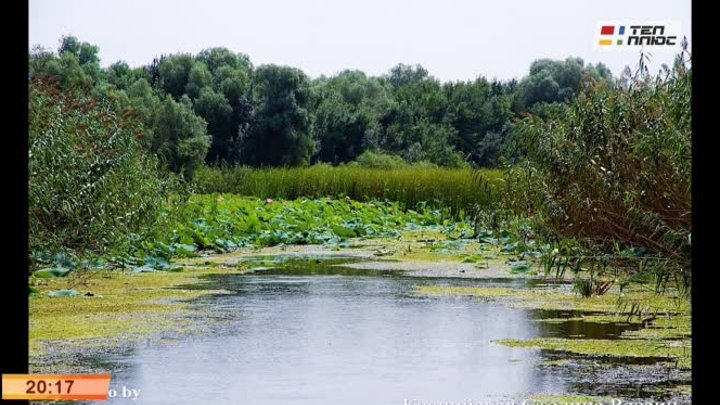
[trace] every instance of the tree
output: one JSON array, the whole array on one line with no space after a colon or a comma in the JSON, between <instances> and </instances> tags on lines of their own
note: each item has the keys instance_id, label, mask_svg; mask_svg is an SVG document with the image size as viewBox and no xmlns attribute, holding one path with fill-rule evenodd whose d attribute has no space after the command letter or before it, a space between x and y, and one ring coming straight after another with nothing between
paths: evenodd
<instances>
[{"instance_id":1,"label":"tree","mask_svg":"<svg viewBox=\"0 0 720 405\"><path fill-rule=\"evenodd\" d=\"M189 78L190 72L195 63L193 56L189 54L178 54L174 55L166 56L161 57L158 65L159 79L159 83L161 88L177 100L185 93Z\"/></svg>"},{"instance_id":2,"label":"tree","mask_svg":"<svg viewBox=\"0 0 720 405\"><path fill-rule=\"evenodd\" d=\"M511 101L501 83L495 82L491 84L483 78L479 78L472 82L447 83L444 87L447 97L445 121L458 131L452 142L460 152L466 155L479 156L473 153L480 147L488 133L499 133L510 119L512 115L511 108ZM480 163L477 158L474 163Z\"/></svg>"},{"instance_id":3,"label":"tree","mask_svg":"<svg viewBox=\"0 0 720 405\"><path fill-rule=\"evenodd\" d=\"M161 159L166 166L172 171L183 175L187 179L191 178L197 166L202 163L210 146L210 138L207 134L207 122L193 113L191 100L184 95L178 103L169 97L165 99L156 116L151 144L151 148Z\"/></svg>"},{"instance_id":4,"label":"tree","mask_svg":"<svg viewBox=\"0 0 720 405\"><path fill-rule=\"evenodd\" d=\"M480 141L477 146L473 159L478 166L483 167L498 167L505 148L507 135L495 132L488 132Z\"/></svg>"},{"instance_id":5,"label":"tree","mask_svg":"<svg viewBox=\"0 0 720 405\"><path fill-rule=\"evenodd\" d=\"M393 100L379 120L383 128L381 144L382 149L401 155L409 162L429 161L436 164L454 166L462 165L463 157L457 153L454 143L457 138L458 131L449 124L446 119L448 101L447 94L438 80L428 74L427 70L418 65L414 67L400 64L393 68L386 77L391 86L391 93Z\"/></svg>"},{"instance_id":6,"label":"tree","mask_svg":"<svg viewBox=\"0 0 720 405\"><path fill-rule=\"evenodd\" d=\"M347 70L329 79L318 80L315 84L315 102L313 106L315 113L314 131L319 147L316 159L336 164L353 160L366 149L375 147L380 134L379 116L389 103L388 88L375 78L368 78L363 72Z\"/></svg>"},{"instance_id":7,"label":"tree","mask_svg":"<svg viewBox=\"0 0 720 405\"><path fill-rule=\"evenodd\" d=\"M139 78L126 62L122 61L118 61L109 66L105 72L105 78L108 83L112 84L119 89L125 90Z\"/></svg>"},{"instance_id":8,"label":"tree","mask_svg":"<svg viewBox=\"0 0 720 405\"><path fill-rule=\"evenodd\" d=\"M310 95L309 81L303 72L295 68L273 65L263 65L255 71L254 96L258 103L255 119L248 132L242 139L242 151L243 161L249 164L279 166L308 164L316 146L311 134Z\"/></svg>"},{"instance_id":9,"label":"tree","mask_svg":"<svg viewBox=\"0 0 720 405\"><path fill-rule=\"evenodd\" d=\"M195 62L189 72L187 84L185 88L185 93L194 101L200 94L200 90L208 86L212 86L213 80L212 74L205 64L201 62Z\"/></svg>"},{"instance_id":10,"label":"tree","mask_svg":"<svg viewBox=\"0 0 720 405\"><path fill-rule=\"evenodd\" d=\"M93 86L100 78L100 73L99 63L95 60L85 55L85 65L80 64L80 50L83 45L92 46L88 44L80 44L75 37L70 36L62 39L57 55L48 50L36 46L30 54L29 59L29 75L31 78L35 76L54 76L60 83L63 90L68 90ZM97 52L96 46L94 51Z\"/></svg>"},{"instance_id":11,"label":"tree","mask_svg":"<svg viewBox=\"0 0 720 405\"><path fill-rule=\"evenodd\" d=\"M605 81L610 83L612 79L609 69L602 64L585 66L584 61L580 58L569 57L564 61L545 59L536 60L531 64L528 76L523 79L520 86L522 109L527 110L537 103L545 103L564 102L569 100L579 92L583 81L587 78L591 78L597 81Z\"/></svg>"},{"instance_id":12,"label":"tree","mask_svg":"<svg viewBox=\"0 0 720 405\"><path fill-rule=\"evenodd\" d=\"M63 36L60 41L60 45L58 49L58 55L62 58L64 55L69 54L74 55L77 59L78 64L86 74L96 81L100 79L101 72L100 65L100 60L98 54L99 48L96 46L86 42L80 42L75 36Z\"/></svg>"},{"instance_id":13,"label":"tree","mask_svg":"<svg viewBox=\"0 0 720 405\"><path fill-rule=\"evenodd\" d=\"M72 53L66 52L61 55L59 62L60 67L59 74L64 89L71 89L87 87L91 87L94 83L93 78L87 74L86 70L80 65L78 56Z\"/></svg>"},{"instance_id":14,"label":"tree","mask_svg":"<svg viewBox=\"0 0 720 405\"><path fill-rule=\"evenodd\" d=\"M126 91L128 102L124 107L132 111L137 114L145 125L145 130L143 138L143 143L148 149L152 149L151 145L156 116L162 105L160 98L146 79L140 78L133 83Z\"/></svg>"},{"instance_id":15,"label":"tree","mask_svg":"<svg viewBox=\"0 0 720 405\"><path fill-rule=\"evenodd\" d=\"M354 111L339 98L330 96L316 110L315 134L319 142L319 148L317 158L322 161L336 164L352 160L362 152L363 140L366 131L372 124L367 117Z\"/></svg>"},{"instance_id":16,"label":"tree","mask_svg":"<svg viewBox=\"0 0 720 405\"><path fill-rule=\"evenodd\" d=\"M215 88L218 93L224 95L232 110L233 134L229 134L227 138L234 137L238 135L246 133L254 118L255 107L250 90L251 72L240 68L234 69L229 66L222 66L215 70ZM236 163L239 157L237 142L224 144L232 149L224 152L217 153L226 155L222 158L230 162Z\"/></svg>"},{"instance_id":17,"label":"tree","mask_svg":"<svg viewBox=\"0 0 720 405\"><path fill-rule=\"evenodd\" d=\"M420 65L397 64L381 77L370 77L361 71L347 70L332 76L309 80L301 70L282 66L268 65L255 69L247 55L221 47L207 48L195 55L184 53L160 56L146 66L133 68L120 61L100 70L97 47L71 36L62 37L56 54L36 47L29 54L29 76L48 75L57 77L64 89L84 87L114 104L119 111L140 116L145 125L144 143L155 152L162 149L156 136L160 111L165 111L168 98L183 106L187 97L193 114L202 118L206 124L205 132L211 136L211 144L205 158L207 164L218 163L279 166L324 162L335 164L353 161L365 151L393 154L415 162L422 160L442 165L461 165L464 158L478 165L496 165L505 148L512 120L516 115L529 113L543 115L555 106L571 102L586 84L603 82L616 87L609 69L602 64L585 64L582 59L570 57L564 60L539 59L530 64L528 75L521 80L489 81L482 77L469 81L442 83ZM168 141L172 144L161 154L177 156L177 141Z\"/></svg>"},{"instance_id":18,"label":"tree","mask_svg":"<svg viewBox=\"0 0 720 405\"><path fill-rule=\"evenodd\" d=\"M214 75L220 67L226 66L231 68L249 71L252 70L252 65L248 56L244 54L236 54L226 48L219 47L203 49L197 56L197 60L204 63Z\"/></svg>"},{"instance_id":19,"label":"tree","mask_svg":"<svg viewBox=\"0 0 720 405\"><path fill-rule=\"evenodd\" d=\"M461 167L467 165L462 155L456 151L451 141L456 136L456 131L451 125L432 123L425 119L423 119L408 127L397 127L390 129L399 131L398 137L405 139L407 146L400 151L401 156L407 161L412 163L426 161L442 166L455 167Z\"/></svg>"},{"instance_id":20,"label":"tree","mask_svg":"<svg viewBox=\"0 0 720 405\"><path fill-rule=\"evenodd\" d=\"M76 55L79 54L80 48L80 41L76 37L71 35L70 35L60 37L60 44L57 51L58 55L62 55L64 53L68 52Z\"/></svg>"},{"instance_id":21,"label":"tree","mask_svg":"<svg viewBox=\"0 0 720 405\"><path fill-rule=\"evenodd\" d=\"M410 66L412 65L406 65L401 63L392 68L387 76L388 80L392 86L399 87L425 80L430 78L428 71L420 65Z\"/></svg>"},{"instance_id":22,"label":"tree","mask_svg":"<svg viewBox=\"0 0 720 405\"><path fill-rule=\"evenodd\" d=\"M235 69L229 66L223 66L215 70L214 81L214 89L224 94L231 104L239 102L243 98L247 98L249 92L250 82L250 76L249 72L239 69Z\"/></svg>"},{"instance_id":23,"label":"tree","mask_svg":"<svg viewBox=\"0 0 720 405\"><path fill-rule=\"evenodd\" d=\"M34 46L29 54L28 66L29 70L29 76L30 80L39 75L47 75L59 77L63 73L57 56L50 50L46 49L39 45Z\"/></svg>"},{"instance_id":24,"label":"tree","mask_svg":"<svg viewBox=\"0 0 720 405\"><path fill-rule=\"evenodd\" d=\"M211 87L205 87L200 90L200 94L194 104L194 111L208 123L208 131L212 138L212 143L206 158L207 162L216 162L220 161L231 162L235 162L238 151L237 136L238 138L238 126L233 119L233 111L226 97L222 94L215 92Z\"/></svg>"}]
</instances>

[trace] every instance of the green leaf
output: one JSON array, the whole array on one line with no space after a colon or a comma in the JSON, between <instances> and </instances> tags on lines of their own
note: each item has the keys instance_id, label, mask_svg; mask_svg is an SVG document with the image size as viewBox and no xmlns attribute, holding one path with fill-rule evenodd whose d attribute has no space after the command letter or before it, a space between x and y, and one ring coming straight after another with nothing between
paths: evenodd
<instances>
[{"instance_id":1,"label":"green leaf","mask_svg":"<svg viewBox=\"0 0 720 405\"><path fill-rule=\"evenodd\" d=\"M144 258L144 267L149 267L160 270L165 270L170 268L170 264L168 260L164 258L160 257L153 256L149 256Z\"/></svg>"},{"instance_id":2,"label":"green leaf","mask_svg":"<svg viewBox=\"0 0 720 405\"><path fill-rule=\"evenodd\" d=\"M354 230L342 225L334 225L333 224L332 229L334 233L341 237L353 237L357 236L356 232Z\"/></svg>"},{"instance_id":3,"label":"green leaf","mask_svg":"<svg viewBox=\"0 0 720 405\"><path fill-rule=\"evenodd\" d=\"M182 257L191 257L196 256L197 247L193 245L189 244L176 243L175 245L174 243L175 253L176 255Z\"/></svg>"},{"instance_id":4,"label":"green leaf","mask_svg":"<svg viewBox=\"0 0 720 405\"><path fill-rule=\"evenodd\" d=\"M464 263L475 263L481 260L482 260L482 256L477 254L473 254L466 257L461 261Z\"/></svg>"},{"instance_id":5,"label":"green leaf","mask_svg":"<svg viewBox=\"0 0 720 405\"><path fill-rule=\"evenodd\" d=\"M48 268L40 270L33 273L33 276L37 278L44 278L65 277L71 270L70 268L56 267L54 268Z\"/></svg>"},{"instance_id":6,"label":"green leaf","mask_svg":"<svg viewBox=\"0 0 720 405\"><path fill-rule=\"evenodd\" d=\"M504 245L501 249L502 252L507 253L515 252L518 248L519 247L519 243L517 242L512 242L514 243L509 243Z\"/></svg>"},{"instance_id":7,"label":"green leaf","mask_svg":"<svg viewBox=\"0 0 720 405\"><path fill-rule=\"evenodd\" d=\"M519 264L514 264L511 268L511 273L525 273L531 270L531 266L528 265L523 263L517 263Z\"/></svg>"}]
</instances>

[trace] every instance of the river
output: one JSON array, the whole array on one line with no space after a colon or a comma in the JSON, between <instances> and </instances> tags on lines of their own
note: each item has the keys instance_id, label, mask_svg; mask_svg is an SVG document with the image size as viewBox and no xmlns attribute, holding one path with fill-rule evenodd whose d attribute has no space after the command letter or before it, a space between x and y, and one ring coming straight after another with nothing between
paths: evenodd
<instances>
[{"instance_id":1,"label":"river","mask_svg":"<svg viewBox=\"0 0 720 405\"><path fill-rule=\"evenodd\" d=\"M509 348L493 343L500 339L527 339L540 336L566 336L611 338L623 331L618 325L603 326L536 323L537 318L553 315L465 297L424 297L412 293L417 285L465 285L527 288L530 281L522 279L470 280L466 279L409 277L401 272L351 269L340 266L341 260L336 259L321 265L303 261L293 262L283 267L241 275L224 275L213 278L206 288L222 288L232 293L205 298L197 304L207 310L238 314L224 325L220 332L181 340L173 345L140 345L114 361L125 365L123 371L113 375L113 386L119 393L110 403L133 403L127 398L122 398L122 388L140 390L136 403L149 404L399 404L415 404L454 401L458 403L495 402L509 399L520 400L539 394L566 394L570 389L566 376L547 367L537 367L544 355L540 351Z\"/></svg>"}]
</instances>

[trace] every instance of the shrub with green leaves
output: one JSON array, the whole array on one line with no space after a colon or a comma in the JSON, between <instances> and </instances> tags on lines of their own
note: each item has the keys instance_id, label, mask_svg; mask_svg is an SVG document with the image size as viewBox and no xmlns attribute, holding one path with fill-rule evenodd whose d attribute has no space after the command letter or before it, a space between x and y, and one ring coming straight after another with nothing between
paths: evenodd
<instances>
[{"instance_id":1,"label":"shrub with green leaves","mask_svg":"<svg viewBox=\"0 0 720 405\"><path fill-rule=\"evenodd\" d=\"M355 162L361 167L367 168L390 169L394 169L408 166L408 164L402 157L390 154L382 153L381 152L365 151L356 158Z\"/></svg>"},{"instance_id":2,"label":"shrub with green leaves","mask_svg":"<svg viewBox=\"0 0 720 405\"><path fill-rule=\"evenodd\" d=\"M690 259L691 205L691 72L689 55L685 52L678 57L674 66L653 77L642 66L636 74L612 87L602 83L589 86L570 104L547 111L544 117L532 115L519 122L520 141L529 160L524 167L514 169L509 188L512 192L510 202L523 213L530 211L541 216L552 231L560 236L599 243L604 246L621 244L627 247L644 247L650 252L682 261Z\"/></svg>"},{"instance_id":3,"label":"shrub with green leaves","mask_svg":"<svg viewBox=\"0 0 720 405\"><path fill-rule=\"evenodd\" d=\"M82 90L61 91L57 84L46 79L34 78L29 84L29 246L31 252L50 251L68 249L81 253L99 253L122 244L130 234L142 234L152 228L173 179L166 174L160 177L157 168L157 160L142 148L138 139L144 131L141 125L128 114L119 116L108 103L102 102Z\"/></svg>"}]
</instances>

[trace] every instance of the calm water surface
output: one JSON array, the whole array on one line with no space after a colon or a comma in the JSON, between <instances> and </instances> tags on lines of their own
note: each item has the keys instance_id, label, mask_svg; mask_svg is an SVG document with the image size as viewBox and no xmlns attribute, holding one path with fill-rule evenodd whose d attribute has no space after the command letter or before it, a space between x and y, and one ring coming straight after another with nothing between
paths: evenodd
<instances>
[{"instance_id":1,"label":"calm water surface","mask_svg":"<svg viewBox=\"0 0 720 405\"><path fill-rule=\"evenodd\" d=\"M412 294L413 286L442 284L523 287L524 280L499 280L491 281L410 278L387 272L351 270L332 266L312 266L296 263L285 268L244 275L228 275L214 279L211 288L225 288L235 293L204 300L202 305L239 314L220 333L184 340L175 344L139 346L117 361L127 365L126 371L114 375L112 386L120 390L122 386L141 390L136 404L405 404L405 400L432 401L494 401L506 398L520 398L539 393L563 394L567 389L563 379L537 367L539 351L511 349L491 342L500 339L519 339L570 334L565 330L534 321L540 314L535 311L511 308L466 297L419 297ZM618 330L584 330L581 326L572 330L572 334L592 333L617 334ZM127 399L115 398L111 403L132 403Z\"/></svg>"}]
</instances>

